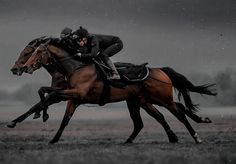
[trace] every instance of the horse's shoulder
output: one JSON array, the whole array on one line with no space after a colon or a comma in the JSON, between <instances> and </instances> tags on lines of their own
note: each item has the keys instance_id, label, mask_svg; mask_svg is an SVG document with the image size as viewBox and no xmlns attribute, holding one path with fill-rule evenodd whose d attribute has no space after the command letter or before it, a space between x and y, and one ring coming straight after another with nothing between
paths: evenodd
<instances>
[{"instance_id":1,"label":"horse's shoulder","mask_svg":"<svg viewBox=\"0 0 236 164\"><path fill-rule=\"evenodd\" d=\"M47 47L49 51L56 54L60 52L58 48L59 47L57 47L54 45L48 45L48 47Z\"/></svg>"}]
</instances>

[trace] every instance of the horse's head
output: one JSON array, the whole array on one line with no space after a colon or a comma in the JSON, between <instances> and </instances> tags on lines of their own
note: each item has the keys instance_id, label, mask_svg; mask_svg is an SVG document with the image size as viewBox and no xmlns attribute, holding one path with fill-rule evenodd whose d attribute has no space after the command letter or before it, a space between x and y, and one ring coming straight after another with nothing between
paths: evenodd
<instances>
[{"instance_id":1,"label":"horse's head","mask_svg":"<svg viewBox=\"0 0 236 164\"><path fill-rule=\"evenodd\" d=\"M38 38L31 41L21 52L18 59L17 60L10 70L11 70L11 71L14 75L18 75L18 76L22 75L23 71L24 73L24 69L23 67L26 62L31 56L32 54L35 50L41 43L45 37L45 36Z\"/></svg>"},{"instance_id":2,"label":"horse's head","mask_svg":"<svg viewBox=\"0 0 236 164\"><path fill-rule=\"evenodd\" d=\"M31 56L24 65L23 68L25 72L31 74L35 71L40 68L44 65L46 65L50 63L51 55L49 51L48 50L48 45L46 44L40 44L32 54Z\"/></svg>"},{"instance_id":3,"label":"horse's head","mask_svg":"<svg viewBox=\"0 0 236 164\"><path fill-rule=\"evenodd\" d=\"M23 67L26 62L30 57L34 51L35 49L35 47L28 45L22 50L22 53L21 51L20 55L18 59L12 67L11 69L10 69L13 74L16 75L21 76L24 71Z\"/></svg>"}]
</instances>

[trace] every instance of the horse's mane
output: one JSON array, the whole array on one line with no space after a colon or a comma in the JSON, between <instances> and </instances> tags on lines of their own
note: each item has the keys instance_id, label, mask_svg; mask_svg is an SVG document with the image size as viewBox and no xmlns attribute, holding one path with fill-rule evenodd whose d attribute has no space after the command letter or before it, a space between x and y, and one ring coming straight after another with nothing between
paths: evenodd
<instances>
[{"instance_id":1,"label":"horse's mane","mask_svg":"<svg viewBox=\"0 0 236 164\"><path fill-rule=\"evenodd\" d=\"M37 42L41 42L40 43L46 38L47 38L47 36L44 36L34 39L28 43L28 45L32 45Z\"/></svg>"},{"instance_id":2,"label":"horse's mane","mask_svg":"<svg viewBox=\"0 0 236 164\"><path fill-rule=\"evenodd\" d=\"M50 40L50 43L48 45L52 47L53 49L50 50L54 51L54 52L51 53L55 53L55 51L56 49L57 52L56 53L64 54L63 55L63 56L68 57L72 58L71 57L70 53L66 51L66 50L61 47L60 46L57 42L54 42L54 40Z\"/></svg>"},{"instance_id":3,"label":"horse's mane","mask_svg":"<svg viewBox=\"0 0 236 164\"><path fill-rule=\"evenodd\" d=\"M54 45L58 47L62 46L60 45L58 40L60 39L58 38L56 38L48 36L44 36L34 39L27 44L32 46L33 44L36 48L37 47L41 44L43 43L50 42L50 44Z\"/></svg>"}]
</instances>

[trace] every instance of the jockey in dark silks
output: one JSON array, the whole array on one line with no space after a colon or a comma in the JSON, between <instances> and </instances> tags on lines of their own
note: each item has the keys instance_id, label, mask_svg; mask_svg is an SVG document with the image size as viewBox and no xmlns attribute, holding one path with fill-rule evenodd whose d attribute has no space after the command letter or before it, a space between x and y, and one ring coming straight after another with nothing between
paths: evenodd
<instances>
[{"instance_id":1,"label":"jockey in dark silks","mask_svg":"<svg viewBox=\"0 0 236 164\"><path fill-rule=\"evenodd\" d=\"M60 38L61 39L55 41L58 42L61 47L62 48L71 54L73 54L73 55L77 53L78 51L78 49L75 44L72 37L73 33L72 34L72 29L71 29L67 27L65 28L61 31Z\"/></svg>"},{"instance_id":2,"label":"jockey in dark silks","mask_svg":"<svg viewBox=\"0 0 236 164\"><path fill-rule=\"evenodd\" d=\"M119 37L114 36L106 35L89 34L87 30L81 27L73 33L69 30L63 30L61 36L62 40L66 46L65 49L66 50L72 54L74 54L81 59L90 59L99 56L102 60L112 71L112 76L108 78L111 80L115 80L120 79L120 76L116 68L113 63L109 58L117 53L123 48L123 44ZM66 33L71 33L69 34L64 34Z\"/></svg>"}]
</instances>

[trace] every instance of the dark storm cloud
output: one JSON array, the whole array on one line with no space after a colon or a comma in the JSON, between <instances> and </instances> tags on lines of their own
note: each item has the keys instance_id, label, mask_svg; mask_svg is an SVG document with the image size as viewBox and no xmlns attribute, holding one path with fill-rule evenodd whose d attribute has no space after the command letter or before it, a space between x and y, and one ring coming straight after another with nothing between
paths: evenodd
<instances>
[{"instance_id":1,"label":"dark storm cloud","mask_svg":"<svg viewBox=\"0 0 236 164\"><path fill-rule=\"evenodd\" d=\"M61 19L59 18L74 17L85 18L98 17L111 20L112 21L133 19L137 21L150 22L150 23L155 22L161 20L169 21L182 20L188 21L213 22L222 23L220 22L232 21L232 23L235 23L236 10L236 2L233 0L173 0L101 0L85 0L87 1L79 0L80 1L74 0L61 1L55 0L43 0L39 1L27 0L15 0L11 1L5 0L0 0L0 12L2 16L4 15L7 17L11 16L20 18L22 16L29 17L33 18L42 16L49 19L52 18Z\"/></svg>"}]
</instances>

